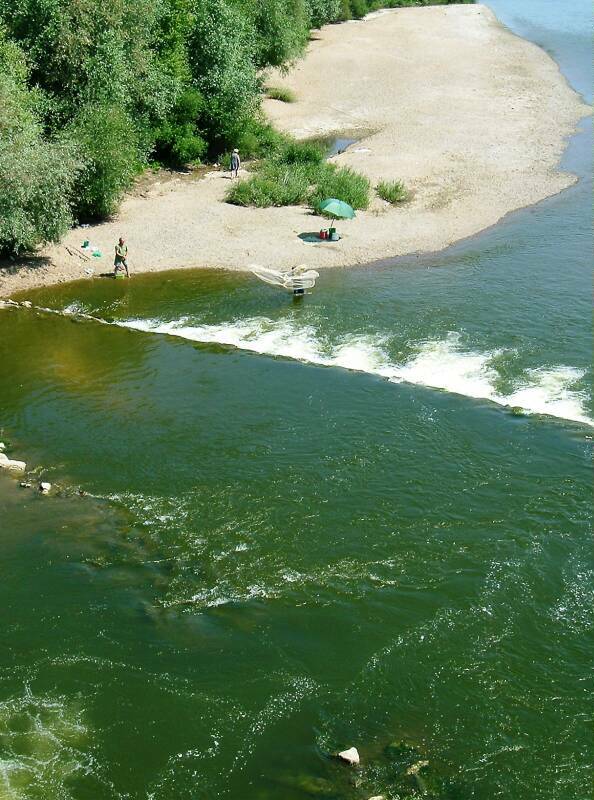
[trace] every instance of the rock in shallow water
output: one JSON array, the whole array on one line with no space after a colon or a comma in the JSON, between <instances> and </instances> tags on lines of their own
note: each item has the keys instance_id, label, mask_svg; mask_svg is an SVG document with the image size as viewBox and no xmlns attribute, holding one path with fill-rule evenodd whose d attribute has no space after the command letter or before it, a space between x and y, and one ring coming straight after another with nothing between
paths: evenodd
<instances>
[{"instance_id":1,"label":"rock in shallow water","mask_svg":"<svg viewBox=\"0 0 594 800\"><path fill-rule=\"evenodd\" d=\"M7 469L13 471L24 471L26 468L26 463L22 461L10 459L4 453L0 452L0 468Z\"/></svg>"},{"instance_id":2,"label":"rock in shallow water","mask_svg":"<svg viewBox=\"0 0 594 800\"><path fill-rule=\"evenodd\" d=\"M360 764L360 757L358 751L354 746L348 749L338 753L338 758L347 763L353 766Z\"/></svg>"},{"instance_id":3,"label":"rock in shallow water","mask_svg":"<svg viewBox=\"0 0 594 800\"><path fill-rule=\"evenodd\" d=\"M51 483L47 482L41 482L39 485L39 491L43 494L48 494L51 489Z\"/></svg>"}]
</instances>

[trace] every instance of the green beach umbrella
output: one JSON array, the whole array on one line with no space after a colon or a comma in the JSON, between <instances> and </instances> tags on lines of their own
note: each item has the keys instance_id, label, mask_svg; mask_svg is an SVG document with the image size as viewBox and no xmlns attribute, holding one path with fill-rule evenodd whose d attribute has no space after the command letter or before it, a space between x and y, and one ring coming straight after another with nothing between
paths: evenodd
<instances>
[{"instance_id":1,"label":"green beach umbrella","mask_svg":"<svg viewBox=\"0 0 594 800\"><path fill-rule=\"evenodd\" d=\"M355 217L355 212L351 206L345 202L342 201L335 198L328 198L321 202L319 207L321 212L331 215L337 218L346 219L351 219Z\"/></svg>"}]
</instances>

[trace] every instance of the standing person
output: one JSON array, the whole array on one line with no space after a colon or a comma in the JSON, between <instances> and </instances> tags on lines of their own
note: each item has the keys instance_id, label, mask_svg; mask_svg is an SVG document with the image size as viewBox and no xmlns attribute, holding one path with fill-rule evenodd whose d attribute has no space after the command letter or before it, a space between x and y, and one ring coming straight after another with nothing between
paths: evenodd
<instances>
[{"instance_id":1,"label":"standing person","mask_svg":"<svg viewBox=\"0 0 594 800\"><path fill-rule=\"evenodd\" d=\"M241 165L241 161L238 150L237 148L233 150L231 157L231 174L232 178L237 178L239 169Z\"/></svg>"},{"instance_id":2,"label":"standing person","mask_svg":"<svg viewBox=\"0 0 594 800\"><path fill-rule=\"evenodd\" d=\"M128 248L123 237L120 237L118 242L115 246L114 271L114 277L117 276L118 272L125 270L127 278L129 275L127 260Z\"/></svg>"}]
</instances>

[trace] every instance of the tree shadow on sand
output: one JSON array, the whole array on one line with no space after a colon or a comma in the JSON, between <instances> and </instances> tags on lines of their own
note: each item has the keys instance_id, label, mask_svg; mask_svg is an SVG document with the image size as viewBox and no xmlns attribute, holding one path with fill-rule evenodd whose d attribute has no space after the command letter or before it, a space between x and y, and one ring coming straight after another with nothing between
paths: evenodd
<instances>
[{"instance_id":1,"label":"tree shadow on sand","mask_svg":"<svg viewBox=\"0 0 594 800\"><path fill-rule=\"evenodd\" d=\"M8 258L0 259L0 274L9 275L14 275L23 269L40 269L50 267L51 261L47 256L37 255L29 255L17 258Z\"/></svg>"}]
</instances>

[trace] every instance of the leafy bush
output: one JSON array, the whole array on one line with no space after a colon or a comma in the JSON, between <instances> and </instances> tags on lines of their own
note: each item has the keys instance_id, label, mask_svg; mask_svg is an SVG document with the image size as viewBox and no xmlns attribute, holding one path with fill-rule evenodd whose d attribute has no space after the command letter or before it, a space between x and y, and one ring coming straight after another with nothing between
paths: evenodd
<instances>
[{"instance_id":1,"label":"leafy bush","mask_svg":"<svg viewBox=\"0 0 594 800\"><path fill-rule=\"evenodd\" d=\"M190 38L188 52L193 79L206 101L200 122L210 144L218 149L237 142L241 134L249 125L258 107L260 87L257 78L254 56L255 44L255 32L249 23L249 19L237 9L221 0L204 0L195 6L194 23Z\"/></svg>"},{"instance_id":2,"label":"leafy bush","mask_svg":"<svg viewBox=\"0 0 594 800\"><path fill-rule=\"evenodd\" d=\"M158 160L176 167L183 167L191 163L198 163L207 150L207 143L197 128L197 122L204 106L204 100L201 94L195 89L186 89L178 99L172 111L170 118L159 127L155 133L154 155Z\"/></svg>"},{"instance_id":3,"label":"leafy bush","mask_svg":"<svg viewBox=\"0 0 594 800\"><path fill-rule=\"evenodd\" d=\"M397 204L406 201L409 197L409 192L401 181L381 181L376 187L376 192L380 198L392 204Z\"/></svg>"},{"instance_id":4,"label":"leafy bush","mask_svg":"<svg viewBox=\"0 0 594 800\"><path fill-rule=\"evenodd\" d=\"M262 207L298 205L306 201L310 185L309 178L305 170L284 165L271 165L247 179L238 182L227 192L226 201L236 205Z\"/></svg>"},{"instance_id":5,"label":"leafy bush","mask_svg":"<svg viewBox=\"0 0 594 800\"><path fill-rule=\"evenodd\" d=\"M350 0L340 0L341 4L339 19L341 21L345 21L352 20L353 16L351 8Z\"/></svg>"},{"instance_id":6,"label":"leafy bush","mask_svg":"<svg viewBox=\"0 0 594 800\"><path fill-rule=\"evenodd\" d=\"M287 103L292 103L296 101L295 93L289 87L268 87L266 90L266 94L268 98Z\"/></svg>"},{"instance_id":7,"label":"leafy bush","mask_svg":"<svg viewBox=\"0 0 594 800\"><path fill-rule=\"evenodd\" d=\"M266 161L253 176L238 182L231 187L226 197L227 202L239 205L261 207L295 205L307 203L317 210L321 201L329 197L335 197L348 203L358 209L368 208L370 183L367 179L347 168L339 168L324 161L323 152L318 144L289 141Z\"/></svg>"},{"instance_id":8,"label":"leafy bush","mask_svg":"<svg viewBox=\"0 0 594 800\"><path fill-rule=\"evenodd\" d=\"M233 143L239 150L243 158L262 158L270 155L278 151L283 145L285 140L285 136L276 130L266 121L265 121L258 115L248 124Z\"/></svg>"},{"instance_id":9,"label":"leafy bush","mask_svg":"<svg viewBox=\"0 0 594 800\"><path fill-rule=\"evenodd\" d=\"M270 65L275 66L280 66L293 59L301 53L308 39L310 20L309 8L304 0L258 0L255 4L254 23L256 31L256 62L259 67Z\"/></svg>"},{"instance_id":10,"label":"leafy bush","mask_svg":"<svg viewBox=\"0 0 594 800\"><path fill-rule=\"evenodd\" d=\"M126 112L116 106L101 106L85 108L74 121L68 132L81 157L83 168L77 177L72 196L73 205L78 217L83 219L104 218L114 213L123 194L140 168L134 126Z\"/></svg>"},{"instance_id":11,"label":"leafy bush","mask_svg":"<svg viewBox=\"0 0 594 800\"><path fill-rule=\"evenodd\" d=\"M0 252L4 255L18 255L26 251L32 251L39 245L49 242L57 242L65 234L72 222L72 217L67 198L75 176L75 162L72 152L67 146L44 142L38 137L24 138L16 137L10 142L0 139Z\"/></svg>"},{"instance_id":12,"label":"leafy bush","mask_svg":"<svg viewBox=\"0 0 594 800\"><path fill-rule=\"evenodd\" d=\"M337 18L342 21L354 18L358 19L364 16L368 13L382 7L388 7L392 8L437 5L446 5L454 3L472 3L476 0L340 0L340 10Z\"/></svg>"},{"instance_id":13,"label":"leafy bush","mask_svg":"<svg viewBox=\"0 0 594 800\"><path fill-rule=\"evenodd\" d=\"M310 199L311 205L315 210L319 210L320 203L327 198L334 198L344 201L356 209L368 209L369 201L370 184L367 178L346 167L339 168L331 164L324 164L317 179L315 188Z\"/></svg>"},{"instance_id":14,"label":"leafy bush","mask_svg":"<svg viewBox=\"0 0 594 800\"><path fill-rule=\"evenodd\" d=\"M320 165L324 160L324 151L321 145L314 142L287 140L280 148L277 152L274 157L279 163L301 165Z\"/></svg>"},{"instance_id":15,"label":"leafy bush","mask_svg":"<svg viewBox=\"0 0 594 800\"><path fill-rule=\"evenodd\" d=\"M320 28L324 23L333 22L339 19L341 11L341 4L340 0L307 0L307 5L309 10L310 22L310 26L314 28Z\"/></svg>"},{"instance_id":16,"label":"leafy bush","mask_svg":"<svg viewBox=\"0 0 594 800\"><path fill-rule=\"evenodd\" d=\"M188 123L184 125L176 127L172 129L172 138L170 152L167 162L175 166L183 167L189 164L194 164L199 163L207 148L207 142L200 136L196 134L194 125Z\"/></svg>"},{"instance_id":17,"label":"leafy bush","mask_svg":"<svg viewBox=\"0 0 594 800\"><path fill-rule=\"evenodd\" d=\"M367 14L371 9L371 4L366 1L368 0L349 0L351 14L353 18L357 19L361 18Z\"/></svg>"},{"instance_id":18,"label":"leafy bush","mask_svg":"<svg viewBox=\"0 0 594 800\"><path fill-rule=\"evenodd\" d=\"M16 255L49 241L58 241L72 222L68 198L76 173L77 165L70 147L66 143L43 141L41 128L35 112L37 97L26 85L28 73L23 53L16 45L5 40L0 29L0 253L4 255Z\"/></svg>"}]
</instances>

